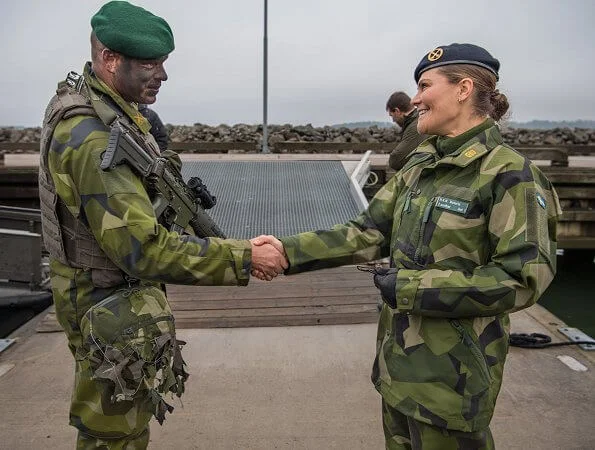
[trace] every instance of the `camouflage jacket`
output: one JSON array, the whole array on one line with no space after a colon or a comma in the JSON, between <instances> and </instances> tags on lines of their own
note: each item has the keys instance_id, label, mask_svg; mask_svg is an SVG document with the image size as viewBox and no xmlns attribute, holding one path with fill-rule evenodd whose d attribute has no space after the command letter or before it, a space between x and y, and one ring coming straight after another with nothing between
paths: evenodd
<instances>
[{"instance_id":1,"label":"camouflage jacket","mask_svg":"<svg viewBox=\"0 0 595 450\"><path fill-rule=\"evenodd\" d=\"M448 429L475 431L489 426L502 379L503 367L508 348L509 313L532 305L552 281L556 266L556 223L561 212L557 196L551 184L533 163L505 144L497 127L491 126L451 153L440 157L436 150L436 137L430 138L416 149L405 166L372 199L367 210L352 221L325 231L309 232L282 238L290 263L289 273L372 260L389 256L393 266L398 268L396 287L397 308L383 307L379 320L376 357L372 373L373 383L386 401L403 413L418 420Z\"/></svg>"},{"instance_id":2,"label":"camouflage jacket","mask_svg":"<svg viewBox=\"0 0 595 450\"><path fill-rule=\"evenodd\" d=\"M58 195L72 215L85 224L109 259L128 276L153 284L168 283L203 285L247 285L249 278L251 254L249 241L215 238L202 239L192 236L183 236L169 231L157 222L151 201L140 178L125 163L109 171L100 170L99 166L108 141L109 129L97 116L76 115L60 121L54 130L47 163ZM56 304L76 301L79 308L88 308L121 286L107 286L97 282L92 268L76 268L52 258L50 264L53 291ZM148 134L150 126L134 105L125 101L91 73L87 64L84 77L93 95L108 99L138 127L138 132ZM81 309L80 316L87 310ZM77 324L69 324L76 329Z\"/></svg>"},{"instance_id":3,"label":"camouflage jacket","mask_svg":"<svg viewBox=\"0 0 595 450\"><path fill-rule=\"evenodd\" d=\"M406 164L407 158L428 136L417 132L418 113L416 108L413 112L406 116L398 145L392 150L389 156L389 167L397 172L399 170Z\"/></svg>"}]
</instances>

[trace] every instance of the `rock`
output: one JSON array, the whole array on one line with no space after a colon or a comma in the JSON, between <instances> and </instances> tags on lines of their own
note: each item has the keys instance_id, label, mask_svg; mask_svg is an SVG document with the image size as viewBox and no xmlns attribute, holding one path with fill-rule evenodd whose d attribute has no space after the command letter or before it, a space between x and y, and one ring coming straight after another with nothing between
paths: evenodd
<instances>
[{"instance_id":1,"label":"rock","mask_svg":"<svg viewBox=\"0 0 595 450\"><path fill-rule=\"evenodd\" d=\"M554 135L549 135L548 137L547 135L543 141L543 143L547 145L552 145L561 144L564 142L563 141L562 137Z\"/></svg>"},{"instance_id":2,"label":"rock","mask_svg":"<svg viewBox=\"0 0 595 450\"><path fill-rule=\"evenodd\" d=\"M586 145L589 143L590 135L589 130L583 129L576 129L574 133L573 139L572 143L582 145Z\"/></svg>"},{"instance_id":3,"label":"rock","mask_svg":"<svg viewBox=\"0 0 595 450\"><path fill-rule=\"evenodd\" d=\"M269 136L269 145L273 147L280 142L314 142L355 143L362 142L377 143L395 143L399 141L400 135L397 127L382 128L375 126L364 128L351 129L346 127L315 127L310 124L294 126L287 124L279 125L273 124L268 126ZM190 126L166 124L172 142L251 142L255 144L255 151L259 150L262 139L262 125L256 124L236 124L232 126L225 124L221 124L214 127L199 123ZM502 130L504 141L513 146L518 145L560 145L564 144L585 145L595 145L595 129L580 129L560 128L548 130L540 130L518 129L508 128L504 123ZM0 129L0 142L36 142L40 140L41 131L40 127L23 128L5 127Z\"/></svg>"},{"instance_id":4,"label":"rock","mask_svg":"<svg viewBox=\"0 0 595 450\"><path fill-rule=\"evenodd\" d=\"M341 135L333 139L332 142L337 143L346 143L348 142L346 138L345 137Z\"/></svg>"}]
</instances>

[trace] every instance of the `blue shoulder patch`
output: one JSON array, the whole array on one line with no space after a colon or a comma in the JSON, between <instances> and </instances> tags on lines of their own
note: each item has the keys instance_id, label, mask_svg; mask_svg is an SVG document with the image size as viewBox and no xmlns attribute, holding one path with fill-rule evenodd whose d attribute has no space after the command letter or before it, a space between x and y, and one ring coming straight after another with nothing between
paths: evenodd
<instances>
[{"instance_id":1,"label":"blue shoulder patch","mask_svg":"<svg viewBox=\"0 0 595 450\"><path fill-rule=\"evenodd\" d=\"M536 196L537 201L540 206L544 209L546 209L546 202L543 196L539 193L537 193Z\"/></svg>"}]
</instances>

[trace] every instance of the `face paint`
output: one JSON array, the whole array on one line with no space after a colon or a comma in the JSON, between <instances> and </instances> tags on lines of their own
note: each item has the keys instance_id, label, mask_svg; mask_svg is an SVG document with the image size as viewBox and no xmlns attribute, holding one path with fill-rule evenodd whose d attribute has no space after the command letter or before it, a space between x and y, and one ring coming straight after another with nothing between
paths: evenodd
<instances>
[{"instance_id":1,"label":"face paint","mask_svg":"<svg viewBox=\"0 0 595 450\"><path fill-rule=\"evenodd\" d=\"M162 58L155 60L141 60L124 57L122 57L114 75L114 81L115 87L118 92L126 101L147 104L154 104L162 82L167 80L168 78L164 68L164 63L167 57Z\"/></svg>"}]
</instances>

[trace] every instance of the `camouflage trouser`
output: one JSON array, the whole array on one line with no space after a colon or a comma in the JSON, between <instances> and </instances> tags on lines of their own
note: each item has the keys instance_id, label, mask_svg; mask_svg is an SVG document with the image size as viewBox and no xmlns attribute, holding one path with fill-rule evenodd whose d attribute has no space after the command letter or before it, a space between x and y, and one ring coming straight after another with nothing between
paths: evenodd
<instances>
[{"instance_id":1,"label":"camouflage trouser","mask_svg":"<svg viewBox=\"0 0 595 450\"><path fill-rule=\"evenodd\" d=\"M138 290L126 297L125 301L109 301L111 292L99 293L97 301L81 294L77 298L60 295L59 280L53 280L54 296L57 317L68 338L70 348L75 358L75 382L70 411L70 424L78 429L77 449L125 449L129 450L146 449L149 441L149 423L154 414L161 422L166 412L173 409L163 401L164 394L184 387L178 383L180 376L171 371L172 343L176 341L172 322L166 320L171 314L163 293L155 288L148 290Z\"/></svg>"},{"instance_id":2,"label":"camouflage trouser","mask_svg":"<svg viewBox=\"0 0 595 450\"><path fill-rule=\"evenodd\" d=\"M382 404L383 425L387 450L491 450L495 448L490 428L477 432L466 432L444 429L421 422L404 415L389 405L383 399Z\"/></svg>"},{"instance_id":3,"label":"camouflage trouser","mask_svg":"<svg viewBox=\"0 0 595 450\"><path fill-rule=\"evenodd\" d=\"M136 397L131 401L114 403L111 399L113 390L104 382L97 381L92 378L93 372L90 368L87 360L75 362L75 385L71 400L70 417L70 424L76 427L79 431L77 441L77 450L97 449L114 450L139 450L147 448L149 433L149 423L153 415L154 407L147 394Z\"/></svg>"}]
</instances>

